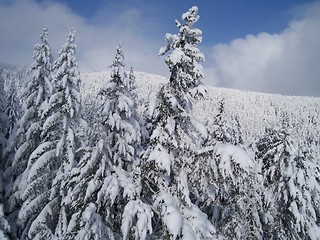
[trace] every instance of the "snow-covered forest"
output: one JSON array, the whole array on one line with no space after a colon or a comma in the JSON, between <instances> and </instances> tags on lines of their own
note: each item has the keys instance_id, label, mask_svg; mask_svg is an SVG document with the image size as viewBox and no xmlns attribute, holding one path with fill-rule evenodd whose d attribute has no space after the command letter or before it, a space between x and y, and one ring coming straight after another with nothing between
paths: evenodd
<instances>
[{"instance_id":1,"label":"snow-covered forest","mask_svg":"<svg viewBox=\"0 0 320 240\"><path fill-rule=\"evenodd\" d=\"M320 239L320 98L292 97L210 87L202 85L204 55L199 49L202 31L195 26L199 18L197 7L191 7L176 23L177 33L165 34L166 45L159 52L168 68L169 78L134 71L134 66L125 66L125 53L120 43L115 49L113 62L105 64L111 66L103 72L80 72L77 63L75 29L71 30L56 59L51 52L47 28L43 28L39 41L34 48L33 63L26 69L6 64L0 64L0 154L1 158L0 183L0 239Z\"/></svg>"}]
</instances>

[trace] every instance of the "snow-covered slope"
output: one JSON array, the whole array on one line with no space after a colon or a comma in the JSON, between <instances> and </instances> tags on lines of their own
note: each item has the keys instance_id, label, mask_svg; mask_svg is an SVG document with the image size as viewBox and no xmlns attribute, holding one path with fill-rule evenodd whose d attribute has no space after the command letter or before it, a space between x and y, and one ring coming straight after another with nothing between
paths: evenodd
<instances>
[{"instance_id":1,"label":"snow-covered slope","mask_svg":"<svg viewBox=\"0 0 320 240\"><path fill-rule=\"evenodd\" d=\"M211 87L207 86L208 94L204 99L195 102L193 106L195 116L199 120L204 123L208 122L209 125L218 112L218 106L220 101L224 101L225 113L226 119L230 121L237 116L242 127L245 140L249 142L261 135L266 127L280 126L283 121L287 121L291 126L295 130L291 133L299 139L303 139L311 134L315 136L320 136L320 98L306 97L286 96L243 91L232 89ZM143 102L147 101L149 93L158 89L163 84L167 83L168 80L164 77L147 73L135 72L138 93ZM82 92L84 99L94 98L103 81L109 78L109 71L103 71L101 72L86 72L81 74L82 86Z\"/></svg>"}]
</instances>

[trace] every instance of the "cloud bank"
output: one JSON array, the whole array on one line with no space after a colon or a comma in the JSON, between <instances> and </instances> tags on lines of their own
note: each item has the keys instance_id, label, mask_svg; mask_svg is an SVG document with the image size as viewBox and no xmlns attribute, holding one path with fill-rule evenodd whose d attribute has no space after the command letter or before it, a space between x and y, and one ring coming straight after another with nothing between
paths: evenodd
<instances>
[{"instance_id":1,"label":"cloud bank","mask_svg":"<svg viewBox=\"0 0 320 240\"><path fill-rule=\"evenodd\" d=\"M298 11L300 19L293 20L289 23L288 28L279 34L262 33L255 36L249 35L242 39L237 39L228 44L220 44L213 47L210 56L213 60L214 67L210 70L214 80L218 86L243 89L248 90L283 94L288 95L303 95L320 96L320 2L318 1Z\"/></svg>"},{"instance_id":2,"label":"cloud bank","mask_svg":"<svg viewBox=\"0 0 320 240\"><path fill-rule=\"evenodd\" d=\"M32 58L33 46L40 41L39 36L43 27L46 26L49 31L49 43L56 58L61 47L66 41L70 28L76 28L77 59L81 71L92 70L100 70L107 69L111 63L116 51L116 47L120 41L125 53L127 67L133 66L135 70L159 74L166 75L168 71L163 59L157 55L161 45L165 43L163 39L152 40L147 34L148 29L144 28L146 21L142 16L141 11L137 8L125 8L121 10L123 12L111 12L107 5L104 7L89 20L82 17L73 12L65 5L50 1L36 2L31 0L21 1L0 1L0 30L1 34L0 41L0 61L5 61L11 63L16 63L29 66L33 61Z\"/></svg>"}]
</instances>

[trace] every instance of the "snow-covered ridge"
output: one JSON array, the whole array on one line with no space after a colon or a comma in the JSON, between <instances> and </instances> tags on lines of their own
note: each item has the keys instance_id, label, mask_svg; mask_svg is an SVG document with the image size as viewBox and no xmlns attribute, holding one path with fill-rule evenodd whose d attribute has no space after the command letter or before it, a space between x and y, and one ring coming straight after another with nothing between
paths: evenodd
<instances>
[{"instance_id":1,"label":"snow-covered ridge","mask_svg":"<svg viewBox=\"0 0 320 240\"><path fill-rule=\"evenodd\" d=\"M320 135L320 98L310 97L284 96L276 94L269 94L253 92L248 92L234 89L220 88L207 86L208 93L205 98L194 102L193 108L195 117L203 123L209 123L218 112L218 105L220 101L224 101L225 113L228 120L237 117L243 128L244 137L249 141L253 140L254 138L263 134L265 127L271 127L275 125L280 125L284 118L288 119L291 126L296 130L292 134L300 138L301 136L306 137L310 134ZM142 101L147 101L150 92L158 90L161 85L169 82L165 77L141 72L135 72L136 78L136 83L138 94ZM103 82L110 78L110 71L101 71L99 72L87 72L81 73L82 87L82 93L84 98L94 98L98 90Z\"/></svg>"},{"instance_id":2,"label":"snow-covered ridge","mask_svg":"<svg viewBox=\"0 0 320 240\"><path fill-rule=\"evenodd\" d=\"M161 84L164 84L168 81L165 77L157 75L140 72L135 72L136 80L136 84L139 94L142 99L147 99L148 95L151 91L159 89ZM86 97L96 93L101 86L103 82L110 78L110 71L94 71L92 72L87 72L81 73L81 79L83 88L82 89L82 94Z\"/></svg>"}]
</instances>

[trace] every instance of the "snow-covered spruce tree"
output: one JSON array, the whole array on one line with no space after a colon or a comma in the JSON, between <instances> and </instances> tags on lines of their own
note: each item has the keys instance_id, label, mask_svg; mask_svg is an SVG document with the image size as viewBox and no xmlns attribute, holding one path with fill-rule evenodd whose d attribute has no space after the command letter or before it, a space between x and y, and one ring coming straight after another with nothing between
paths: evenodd
<instances>
[{"instance_id":1,"label":"snow-covered spruce tree","mask_svg":"<svg viewBox=\"0 0 320 240\"><path fill-rule=\"evenodd\" d=\"M0 187L1 194L0 199L0 239L7 240L11 239L9 238L11 230L11 227L9 223L5 214L4 204L3 191L3 172L1 168L0 173L0 182L1 180Z\"/></svg>"},{"instance_id":2,"label":"snow-covered spruce tree","mask_svg":"<svg viewBox=\"0 0 320 240\"><path fill-rule=\"evenodd\" d=\"M208 125L210 125L210 129L209 130L211 139L209 139L208 144L211 145L216 141L227 143L235 144L236 145L243 144L243 141L241 135L241 127L238 119L234 118L230 123L227 119L225 111L225 100L220 100L222 101L219 101L218 113L214 118L212 123L209 122Z\"/></svg>"},{"instance_id":3,"label":"snow-covered spruce tree","mask_svg":"<svg viewBox=\"0 0 320 240\"><path fill-rule=\"evenodd\" d=\"M6 94L4 90L4 79L1 74L1 71L0 74L0 164L2 171L3 169L4 162L3 155L3 151L5 148L7 144L6 134L8 127L8 118L5 112L5 96Z\"/></svg>"},{"instance_id":4,"label":"snow-covered spruce tree","mask_svg":"<svg viewBox=\"0 0 320 240\"><path fill-rule=\"evenodd\" d=\"M227 239L258 239L262 238L262 226L260 218L262 205L260 194L261 192L261 180L259 176L260 170L258 163L253 160L242 146L241 128L236 118L229 124L225 115L224 100L219 102L218 112L209 128L209 136L205 143L205 147L199 151L198 160L195 164L197 174L197 178L192 182L196 190L193 197L196 201L200 209L207 214L209 218L216 228L219 237Z\"/></svg>"},{"instance_id":5,"label":"snow-covered spruce tree","mask_svg":"<svg viewBox=\"0 0 320 240\"><path fill-rule=\"evenodd\" d=\"M209 211L208 212L220 236L227 239L262 239L262 226L260 218L262 205L260 194L259 168L257 163L253 160L243 148L227 143L217 143L213 148L211 159L207 162L211 167L212 171L209 182L213 186L214 192L214 196L213 201L209 198L212 202L209 202L205 205Z\"/></svg>"},{"instance_id":6,"label":"snow-covered spruce tree","mask_svg":"<svg viewBox=\"0 0 320 240\"><path fill-rule=\"evenodd\" d=\"M5 135L7 127L7 117L4 110L5 106L4 105L5 101L4 100L5 93L3 88L4 84L3 78L1 78L1 71L0 73L0 238L3 239L9 239L8 234L10 231L10 226L6 218L4 208L3 187L3 173L5 161L3 158L3 151L6 146L6 139Z\"/></svg>"},{"instance_id":7,"label":"snow-covered spruce tree","mask_svg":"<svg viewBox=\"0 0 320 240\"><path fill-rule=\"evenodd\" d=\"M53 79L52 78L53 64L52 61L48 63L48 69L51 69L50 75L46 76L51 85L51 95L41 104L41 110L38 114L40 119L39 123L39 141L38 145L30 155L27 162L27 166L22 175L22 179L20 186L21 207L19 210L17 222L20 231L19 236L22 239L27 239L30 237L29 232L31 226L49 200L51 184L55 172L53 167L56 163L55 154L55 148L57 144L57 140L55 136L53 125L49 123L52 121L52 111L50 110L49 99L54 93Z\"/></svg>"},{"instance_id":8,"label":"snow-covered spruce tree","mask_svg":"<svg viewBox=\"0 0 320 240\"><path fill-rule=\"evenodd\" d=\"M261 138L257 144L257 156L262 163L262 171L264 178L264 188L263 201L265 210L264 223L264 229L266 237L270 238L285 239L317 239L319 232L319 183L317 167L315 161L310 153L310 149L306 144L298 148L290 135L289 130L281 128L282 129L267 129L265 135Z\"/></svg>"},{"instance_id":9,"label":"snow-covered spruce tree","mask_svg":"<svg viewBox=\"0 0 320 240\"><path fill-rule=\"evenodd\" d=\"M17 82L22 81L20 80L22 72L17 69L13 71L5 71L2 73L3 77L5 80L5 92L6 90L5 101L6 105L5 108L5 112L8 118L8 128L6 134L6 138L9 139L11 135L12 134L17 122L20 117L20 103L18 99L17 88Z\"/></svg>"},{"instance_id":10,"label":"snow-covered spruce tree","mask_svg":"<svg viewBox=\"0 0 320 240\"><path fill-rule=\"evenodd\" d=\"M260 239L262 236L262 226L260 218L262 205L260 194L261 192L260 186L261 180L259 176L260 170L258 163L251 158L245 149L242 145L241 129L235 118L231 123L234 123L229 126L224 107L225 102L223 100L219 102L219 112L215 117L212 124L208 125L209 137L204 141L204 146L199 152L197 156L197 160L194 164L194 172L196 176L192 180L192 184L193 188L192 197L202 211L206 213L217 230L217 235L224 239Z\"/></svg>"},{"instance_id":11,"label":"snow-covered spruce tree","mask_svg":"<svg viewBox=\"0 0 320 240\"><path fill-rule=\"evenodd\" d=\"M263 219L264 235L268 238L287 239L295 236L295 233L290 230L290 224L292 224L293 216L288 210L281 191L279 185L283 179L282 177L287 168L290 164L290 160L293 156L295 149L294 143L287 130L286 129L268 128L263 136L256 144L257 149L256 158L261 162L262 172L264 178L263 183L264 187L263 196L263 205L265 213Z\"/></svg>"},{"instance_id":12,"label":"snow-covered spruce tree","mask_svg":"<svg viewBox=\"0 0 320 240\"><path fill-rule=\"evenodd\" d=\"M161 87L158 93L151 95L148 108L150 128L150 143L144 154L142 178L143 186L143 200L151 204L154 211L153 224L153 237L159 239L175 239L179 238L206 239L214 238L215 229L206 216L191 200L189 196L191 195L189 186L190 180L194 176L193 167L196 160L195 156L198 150L198 140L201 136L200 133L206 135L205 128L199 128L200 124L193 117L191 97L201 88L202 68L200 64L205 58L196 45L202 41L201 30L192 27L199 20L198 8L194 6L181 16L184 22L175 21L179 30L178 34L166 34L167 46L160 49L160 56L169 52L166 61L171 73L169 83Z\"/></svg>"},{"instance_id":13,"label":"snow-covered spruce tree","mask_svg":"<svg viewBox=\"0 0 320 240\"><path fill-rule=\"evenodd\" d=\"M136 78L133 70L133 66L132 68L131 66L128 78L128 87L129 91L134 91L136 90L136 86L135 84Z\"/></svg>"},{"instance_id":14,"label":"snow-covered spruce tree","mask_svg":"<svg viewBox=\"0 0 320 240\"><path fill-rule=\"evenodd\" d=\"M80 132L81 114L80 76L75 55L76 48L74 30L72 29L69 34L66 44L63 45L58 57L54 64L54 84L55 92L50 98L47 108L44 114L48 116L44 124L42 133L43 141L37 150L32 155L34 163L29 172L27 180L29 184L24 193L27 203L26 207L20 213L19 217L27 221L28 211L38 201L45 204L32 222L28 231L28 238L49 239L57 238L64 239L67 232L67 226L71 216L65 203L70 196L71 189L68 188L68 180L71 170L78 165L79 158L77 150L82 146L82 140L79 136ZM39 186L40 180L46 178L50 185L46 184ZM33 191L43 191L36 199Z\"/></svg>"},{"instance_id":15,"label":"snow-covered spruce tree","mask_svg":"<svg viewBox=\"0 0 320 240\"><path fill-rule=\"evenodd\" d=\"M128 88L130 92L134 105L133 107L134 109L138 109L139 107L139 105L143 105L143 103L142 99L139 98L137 90L136 81L136 77L132 67L131 66L130 71L128 77ZM147 141L148 143L149 134L147 130L145 119L143 116L136 115L136 119L138 120L140 126L141 136L141 148L143 149L146 144L148 144Z\"/></svg>"},{"instance_id":16,"label":"snow-covered spruce tree","mask_svg":"<svg viewBox=\"0 0 320 240\"><path fill-rule=\"evenodd\" d=\"M320 231L320 178L319 180L320 172L317 166L317 159L314 158L314 151L311 144L306 141L299 146L298 151L290 167L291 172L286 172L286 177L290 178L288 185L282 187L287 189L289 186L289 199L291 199L289 210L293 213L295 220L295 226L298 232L298 238L303 239L318 239Z\"/></svg>"},{"instance_id":17,"label":"snow-covered spruce tree","mask_svg":"<svg viewBox=\"0 0 320 240\"><path fill-rule=\"evenodd\" d=\"M133 67L131 67L128 76L128 90L130 91L131 97L134 103L134 109L137 109L139 103L139 98L137 92L136 81L136 77L133 70Z\"/></svg>"},{"instance_id":18,"label":"snow-covered spruce tree","mask_svg":"<svg viewBox=\"0 0 320 240\"><path fill-rule=\"evenodd\" d=\"M110 209L118 195L119 187L119 182L116 176L111 173L110 160L108 154L108 147L102 139L101 141L96 142L94 147L88 147L84 149L84 153L80 160L77 168L74 168L70 174L70 178L67 187L71 189L70 196L66 203L70 212L72 215L64 239L114 239L114 234L111 228L113 221ZM118 233L120 229L118 224Z\"/></svg>"},{"instance_id":19,"label":"snow-covered spruce tree","mask_svg":"<svg viewBox=\"0 0 320 240\"><path fill-rule=\"evenodd\" d=\"M6 169L5 178L7 184L6 189L6 195L8 198L8 210L11 216L11 220L16 223L16 215L21 205L21 190L24 189L26 181L22 178L27 167L28 160L32 152L36 149L40 142L41 128L43 121L40 116L47 106L47 101L52 92L51 76L52 64L52 57L49 45L47 40L48 32L45 27L40 35L41 43L35 45L33 57L35 61L28 70L29 82L27 80L21 95L23 104L22 107L22 114L17 124L17 132L8 152L12 152L16 149L14 157L11 166ZM21 234L22 229L18 228L17 235Z\"/></svg>"},{"instance_id":20,"label":"snow-covered spruce tree","mask_svg":"<svg viewBox=\"0 0 320 240\"><path fill-rule=\"evenodd\" d=\"M103 87L99 93L104 100L103 109L101 109L102 115L100 119L107 137L107 142L109 142L110 156L113 164L125 170L131 171L132 164L137 158L137 154L139 151L141 136L139 122L137 121L138 117L136 110L137 103L134 101L132 93L133 89L129 88L129 80L127 75L124 71L124 56L121 47L119 45L113 64L109 67L112 67L111 78ZM130 85L133 86L131 81Z\"/></svg>"},{"instance_id":21,"label":"snow-covered spruce tree","mask_svg":"<svg viewBox=\"0 0 320 240\"><path fill-rule=\"evenodd\" d=\"M9 223L6 218L4 209L3 208L3 204L0 199L0 238L4 240L8 240L10 239L9 236L11 228L9 224Z\"/></svg>"},{"instance_id":22,"label":"snow-covered spruce tree","mask_svg":"<svg viewBox=\"0 0 320 240\"><path fill-rule=\"evenodd\" d=\"M135 109L136 104L128 86L128 80L127 75L124 71L124 54L119 44L113 64L110 66L112 69L110 79L105 82L98 94L99 103L97 121L95 127L100 133L96 139L91 150L80 162L78 168L73 172L73 176L70 182L74 186L70 201L72 208L73 215L69 227L69 231L68 238L85 239L118 239L122 235L124 239L128 238L145 239L147 232L151 230L151 210L138 198L141 190L139 176L139 162L138 157L140 145L140 128L137 118L137 113Z\"/></svg>"}]
</instances>

